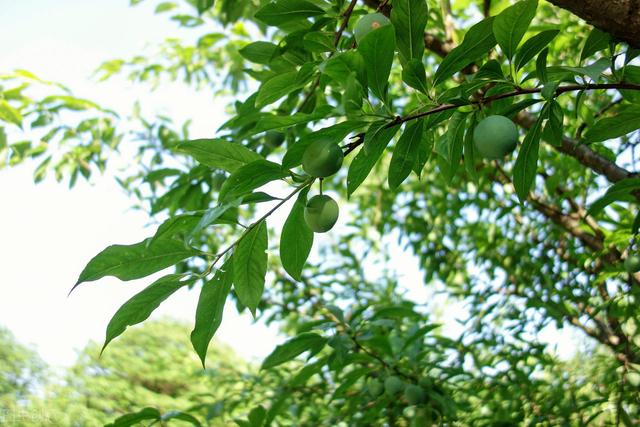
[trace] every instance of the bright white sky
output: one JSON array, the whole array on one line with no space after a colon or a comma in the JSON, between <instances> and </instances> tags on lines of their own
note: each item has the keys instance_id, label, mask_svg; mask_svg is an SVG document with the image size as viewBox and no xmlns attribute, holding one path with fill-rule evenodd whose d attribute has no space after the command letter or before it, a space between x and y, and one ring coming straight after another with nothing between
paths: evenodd
<instances>
[{"instance_id":1,"label":"bright white sky","mask_svg":"<svg viewBox=\"0 0 640 427\"><path fill-rule=\"evenodd\" d=\"M144 214L130 210L131 203L110 175L93 177L90 185L81 180L72 191L50 179L38 185L33 185L31 164L0 171L2 202L0 209L0 265L3 273L0 282L0 323L10 328L23 343L33 343L46 361L57 366L73 364L77 351L90 339L102 342L107 322L120 305L151 282L152 277L128 283L109 277L80 287L68 299L67 293L88 260L109 244L137 242L153 233ZM148 112L165 113L180 123L189 118L193 119L192 133L193 137L208 137L222 123L224 103L216 103L206 91L197 92L182 85L167 85L154 92L145 87L135 87L122 78L99 84L90 79L92 72L106 59L129 57L168 37L184 33L164 16L157 16L152 13L156 2L150 1L136 7L129 7L129 0L19 0L0 0L0 73L23 67L46 79L60 82L70 87L76 96L88 98L120 112L130 112L135 101L139 99ZM233 306L229 303L218 338L232 345L242 356L262 358L272 350L277 339L275 329L253 324L250 316L238 316ZM185 290L164 303L156 313L192 320L198 293Z\"/></svg>"},{"instance_id":2,"label":"bright white sky","mask_svg":"<svg viewBox=\"0 0 640 427\"><path fill-rule=\"evenodd\" d=\"M0 324L9 327L22 342L33 344L45 360L55 366L71 365L77 352L89 340L102 341L107 323L120 305L151 282L153 277L128 283L110 277L83 285L67 299L67 293L88 260L106 246L116 243L134 243L152 234L153 228L147 228L148 218L142 213L128 210L131 204L110 175L93 177L90 185L81 180L72 191L50 179L36 186L32 180L33 167L26 166L0 171L1 206L0 211ZM76 96L88 98L124 114L130 112L135 101L139 100L149 113L162 113L174 118L176 124L192 118L191 136L210 137L223 119L224 102L216 102L207 91L196 91L180 84L166 85L151 93L148 87L135 86L121 78L98 84L90 79L92 72L106 59L129 57L169 36L186 34L165 17L152 14L156 2L149 0L136 7L129 7L129 0L0 0L0 73L23 67L45 79L60 82L70 87ZM253 323L248 315L238 316L232 304L228 304L218 338L229 344L244 357L262 359L280 340L275 329ZM175 295L161 306L154 316L168 315L192 321L198 293L185 291ZM427 296L416 264L403 253L394 255L415 298L423 302ZM571 354L576 342L550 329L545 339L557 344L560 354Z\"/></svg>"}]
</instances>

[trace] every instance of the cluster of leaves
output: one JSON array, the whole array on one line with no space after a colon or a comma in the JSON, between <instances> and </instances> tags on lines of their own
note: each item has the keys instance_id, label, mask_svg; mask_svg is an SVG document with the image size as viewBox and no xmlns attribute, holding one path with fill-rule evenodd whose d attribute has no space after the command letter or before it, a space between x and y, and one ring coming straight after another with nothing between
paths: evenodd
<instances>
[{"instance_id":1,"label":"cluster of leaves","mask_svg":"<svg viewBox=\"0 0 640 427\"><path fill-rule=\"evenodd\" d=\"M281 324L293 337L266 359L264 367L303 387L314 374L323 379L306 393L280 389L269 406L255 408L244 425L265 426L276 417L301 416L301 408L284 410L281 401L294 398L328 425L342 419L365 425L458 421L479 425L627 420L638 408L637 373L640 362L637 307L640 277L622 267L640 223L629 208L637 203L639 182L631 170L640 122L638 50L576 22L574 17L535 0L493 1L485 16L468 0L438 2L422 0L366 1L363 8L355 1L292 0L256 1L190 2L199 15L178 13L173 19L195 30L234 23L231 33L204 33L193 47L171 39L159 58L108 61L102 68L105 77L129 67L134 80L155 82L161 76L214 86L217 73L227 73L222 87L236 93L244 87L258 89L233 105L232 117L220 128L218 138L191 140L165 123L147 124L140 137L149 141L141 153L142 173L122 181L156 213L170 213L152 237L134 245L112 245L89 262L75 285L110 275L125 280L139 279L176 264L176 273L162 277L122 306L108 326L105 346L130 326L144 321L160 303L184 286L201 286L192 343L204 365L208 346L222 320L224 304L230 294L241 308ZM305 149L316 142L327 140L343 146L347 168L321 184L356 208L345 231L324 255L336 253L346 262L317 269L307 263L314 240L301 215L314 180L299 169ZM424 312L400 296L402 286L393 278L372 283L361 272L366 256L387 251L392 234L417 255L426 283L469 305L464 332L453 341L433 332L434 323L424 323ZM561 384L563 364L549 356L537 336L548 325L576 327L609 354L596 390L586 390L581 372ZM476 124L491 114L505 116L520 125L524 136L516 154L492 163L481 159L472 139ZM416 385L423 377L438 387L429 390L427 402L415 407L400 399L374 400L359 392L375 370L397 375ZM280 262L268 257L269 239L268 218L285 205L292 207L279 235ZM355 40L354 27L361 16L377 10L391 20ZM311 357L298 373L290 361L306 351ZM179 5L160 3L157 12L174 11ZM277 197L262 191L264 186L285 195ZM250 33L268 39L248 43Z\"/></svg>"},{"instance_id":2,"label":"cluster of leaves","mask_svg":"<svg viewBox=\"0 0 640 427\"><path fill-rule=\"evenodd\" d=\"M18 70L12 73L0 76L0 159L0 168L10 165L16 165L30 159L37 161L34 176L36 182L42 181L51 170L58 181L68 177L70 186L74 184L79 176L89 179L93 168L103 171L106 166L106 160L118 146L123 137L116 130L117 116L115 112L103 108L91 101L72 96L70 90L64 86L43 80L25 70ZM28 136L26 140L18 139L24 135ZM38 98L33 98L29 93L34 93Z\"/></svg>"}]
</instances>

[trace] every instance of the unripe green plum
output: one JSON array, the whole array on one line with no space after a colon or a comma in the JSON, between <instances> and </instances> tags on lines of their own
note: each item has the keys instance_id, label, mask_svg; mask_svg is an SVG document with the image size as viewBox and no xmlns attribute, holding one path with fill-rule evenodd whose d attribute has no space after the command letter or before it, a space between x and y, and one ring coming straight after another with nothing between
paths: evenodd
<instances>
[{"instance_id":1,"label":"unripe green plum","mask_svg":"<svg viewBox=\"0 0 640 427\"><path fill-rule=\"evenodd\" d=\"M339 214L339 208L337 202L327 195L317 195L308 200L304 212L304 217L305 221L311 230L317 233L323 233L328 231L336 224Z\"/></svg>"},{"instance_id":2,"label":"unripe green plum","mask_svg":"<svg viewBox=\"0 0 640 427\"><path fill-rule=\"evenodd\" d=\"M405 388L405 383L399 378L395 376L390 376L385 379L384 385L386 393L391 396L394 396L400 393L402 393Z\"/></svg>"},{"instance_id":3,"label":"unripe green plum","mask_svg":"<svg viewBox=\"0 0 640 427\"><path fill-rule=\"evenodd\" d=\"M375 398L381 395L384 391L384 387L382 383L378 380L374 378L370 378L367 382L366 386L367 390L370 395L370 396Z\"/></svg>"},{"instance_id":4,"label":"unripe green plum","mask_svg":"<svg viewBox=\"0 0 640 427\"><path fill-rule=\"evenodd\" d=\"M410 405L415 405L419 404L423 402L425 398L425 393L423 389L418 385L410 384L405 388L404 395Z\"/></svg>"},{"instance_id":5,"label":"unripe green plum","mask_svg":"<svg viewBox=\"0 0 640 427\"><path fill-rule=\"evenodd\" d=\"M635 273L639 271L640 271L640 256L635 254L631 254L629 255L628 255L624 262L624 266L625 270L629 273Z\"/></svg>"},{"instance_id":6,"label":"unripe green plum","mask_svg":"<svg viewBox=\"0 0 640 427\"><path fill-rule=\"evenodd\" d=\"M307 147L303 155L302 164L304 170L309 176L323 178L335 174L341 167L344 159L344 155L338 144L330 140L321 140L314 142Z\"/></svg>"},{"instance_id":7,"label":"unripe green plum","mask_svg":"<svg viewBox=\"0 0 640 427\"><path fill-rule=\"evenodd\" d=\"M383 26L390 25L391 23L387 17L380 13L372 13L363 16L359 20L356 25L354 29L354 33L357 43L360 43L363 38L372 31L379 28Z\"/></svg>"},{"instance_id":8,"label":"unripe green plum","mask_svg":"<svg viewBox=\"0 0 640 427\"><path fill-rule=\"evenodd\" d=\"M483 119L476 127L474 131L473 138L475 149L482 157L489 159L500 159L504 157L515 149L518 141L518 131L516 126L511 120L504 116L494 115Z\"/></svg>"}]
</instances>

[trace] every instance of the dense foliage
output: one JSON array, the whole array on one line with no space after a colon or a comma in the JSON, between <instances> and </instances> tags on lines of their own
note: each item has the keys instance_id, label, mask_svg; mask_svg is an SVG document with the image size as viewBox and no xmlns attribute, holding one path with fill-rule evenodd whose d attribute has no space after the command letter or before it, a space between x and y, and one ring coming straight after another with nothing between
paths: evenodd
<instances>
[{"instance_id":1,"label":"dense foliage","mask_svg":"<svg viewBox=\"0 0 640 427\"><path fill-rule=\"evenodd\" d=\"M175 265L175 272L159 279L121 307L108 325L105 346L132 325L143 322L161 302L186 285L201 292L190 340L202 363L219 363L206 349L223 319L224 302L229 298L258 317L278 323L291 338L263 361L261 376L269 389L256 400L247 395L247 419L235 421L241 426L286 425L636 425L640 408L639 265L624 260L636 254L640 181L635 172L635 153L640 125L640 51L587 24L568 12L536 0L505 1L367 0L188 0L188 4L158 3L157 11L198 33L196 43L167 38L155 55L106 61L98 72L103 79L122 72L141 84L180 80L216 94L234 94L228 119L211 139L190 139L187 128L164 118L139 120L140 153L120 181L140 206L163 221L154 235L139 244L110 246L87 263L75 286L111 275L123 280L138 279ZM112 150L124 142L115 113L73 96L20 70L3 78L0 121L42 131L41 143L0 140L7 162L15 164L28 157L45 158L35 173L39 180L50 170L71 180L105 167ZM576 329L589 341L589 352L570 362L558 359L539 336L550 327ZM398 273L397 253L402 249L416 257L432 302L412 298ZM454 319L435 303L442 295L465 306L466 318ZM25 94L33 84L49 85L56 94L36 101ZM446 332L457 321L461 334ZM284 225L276 218L288 211Z\"/></svg>"}]
</instances>

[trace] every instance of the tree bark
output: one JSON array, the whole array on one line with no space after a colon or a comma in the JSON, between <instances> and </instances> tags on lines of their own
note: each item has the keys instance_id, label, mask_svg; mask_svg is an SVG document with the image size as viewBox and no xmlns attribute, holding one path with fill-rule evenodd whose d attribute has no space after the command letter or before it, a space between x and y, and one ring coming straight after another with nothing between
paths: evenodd
<instances>
[{"instance_id":1,"label":"tree bark","mask_svg":"<svg viewBox=\"0 0 640 427\"><path fill-rule=\"evenodd\" d=\"M547 0L551 3L567 10L583 19L590 24L606 32L636 48L640 48L640 0Z\"/></svg>"}]
</instances>

